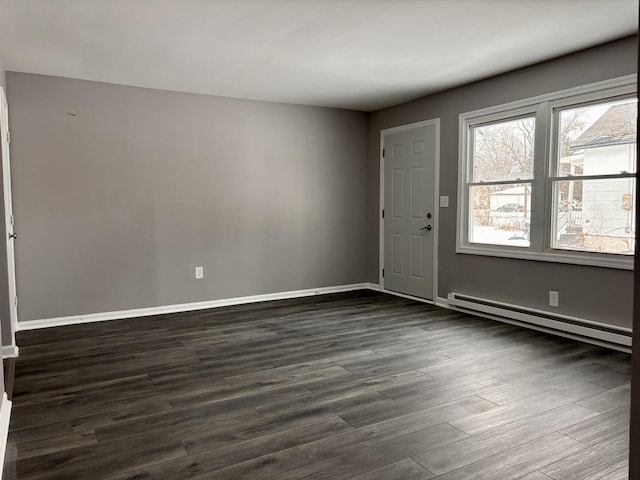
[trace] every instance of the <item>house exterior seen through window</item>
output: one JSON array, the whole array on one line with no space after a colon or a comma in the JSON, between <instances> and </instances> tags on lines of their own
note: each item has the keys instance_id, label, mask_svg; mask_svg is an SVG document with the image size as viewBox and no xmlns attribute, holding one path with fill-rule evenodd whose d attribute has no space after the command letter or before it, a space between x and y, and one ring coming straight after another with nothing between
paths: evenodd
<instances>
[{"instance_id":1,"label":"house exterior seen through window","mask_svg":"<svg viewBox=\"0 0 640 480\"><path fill-rule=\"evenodd\" d=\"M608 102L577 108L558 111L559 120L558 131L560 142L558 151L557 176L554 180L555 201L553 247L561 249L627 254L633 254L635 233L635 185L636 157L637 101L633 99L614 103Z\"/></svg>"}]
</instances>

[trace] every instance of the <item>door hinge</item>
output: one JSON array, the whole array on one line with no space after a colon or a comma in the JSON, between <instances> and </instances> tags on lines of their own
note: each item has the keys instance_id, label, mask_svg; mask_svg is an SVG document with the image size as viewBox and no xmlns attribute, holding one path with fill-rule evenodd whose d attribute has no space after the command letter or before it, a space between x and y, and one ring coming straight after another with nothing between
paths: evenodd
<instances>
[{"instance_id":1,"label":"door hinge","mask_svg":"<svg viewBox=\"0 0 640 480\"><path fill-rule=\"evenodd\" d=\"M382 209L382 217L384 220L385 213L384 209Z\"/></svg>"},{"instance_id":2,"label":"door hinge","mask_svg":"<svg viewBox=\"0 0 640 480\"><path fill-rule=\"evenodd\" d=\"M14 296L14 304L17 308L18 302L17 296Z\"/></svg>"},{"instance_id":3,"label":"door hinge","mask_svg":"<svg viewBox=\"0 0 640 480\"><path fill-rule=\"evenodd\" d=\"M11 139L10 131L7 131L7 143L10 143Z\"/></svg>"},{"instance_id":4,"label":"door hinge","mask_svg":"<svg viewBox=\"0 0 640 480\"><path fill-rule=\"evenodd\" d=\"M385 270L383 267L382 272L382 277L386 276L385 275Z\"/></svg>"}]
</instances>

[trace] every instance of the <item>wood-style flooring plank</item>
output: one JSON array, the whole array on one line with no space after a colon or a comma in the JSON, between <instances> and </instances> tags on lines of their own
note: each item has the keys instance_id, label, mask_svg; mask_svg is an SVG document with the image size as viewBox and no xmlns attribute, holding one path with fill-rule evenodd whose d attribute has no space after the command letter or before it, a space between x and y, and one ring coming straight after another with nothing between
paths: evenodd
<instances>
[{"instance_id":1,"label":"wood-style flooring plank","mask_svg":"<svg viewBox=\"0 0 640 480\"><path fill-rule=\"evenodd\" d=\"M428 480L434 478L434 474L428 471L411 459L407 458L384 467L352 477L350 480Z\"/></svg>"},{"instance_id":2,"label":"wood-style flooring plank","mask_svg":"<svg viewBox=\"0 0 640 480\"><path fill-rule=\"evenodd\" d=\"M475 414L452 421L451 424L463 431L471 435L479 433L526 418L543 413L576 400L602 391L602 387L591 384L584 383L580 384L574 384L556 392L546 392L502 405L488 412Z\"/></svg>"},{"instance_id":3,"label":"wood-style flooring plank","mask_svg":"<svg viewBox=\"0 0 640 480\"><path fill-rule=\"evenodd\" d=\"M518 478L517 480L553 480L552 478L538 471L527 474L527 475Z\"/></svg>"},{"instance_id":4,"label":"wood-style flooring plank","mask_svg":"<svg viewBox=\"0 0 640 480\"><path fill-rule=\"evenodd\" d=\"M314 459L329 456L335 451L352 451L372 444L406 435L444 423L448 420L462 416L470 412L493 407L493 405L489 404L478 397L470 397L436 407L373 424L368 425L327 438L299 446L307 455Z\"/></svg>"},{"instance_id":5,"label":"wood-style flooring plank","mask_svg":"<svg viewBox=\"0 0 640 480\"><path fill-rule=\"evenodd\" d=\"M630 420L630 405L623 405L596 416L590 418L570 427L561 429L560 433L575 439L580 442L591 446L599 444L628 431Z\"/></svg>"},{"instance_id":6,"label":"wood-style flooring plank","mask_svg":"<svg viewBox=\"0 0 640 480\"><path fill-rule=\"evenodd\" d=\"M620 386L610 389L590 397L584 398L580 400L576 401L577 404L583 406L599 413L604 413L612 409L622 406L630 404L630 383L626 383Z\"/></svg>"},{"instance_id":7,"label":"wood-style flooring plank","mask_svg":"<svg viewBox=\"0 0 640 480\"><path fill-rule=\"evenodd\" d=\"M441 475L499 453L505 450L550 434L567 426L573 425L597 415L596 413L584 408L572 404L568 404L533 416L470 436L447 446L429 451L415 458L419 463L436 474Z\"/></svg>"},{"instance_id":8,"label":"wood-style flooring plank","mask_svg":"<svg viewBox=\"0 0 640 480\"><path fill-rule=\"evenodd\" d=\"M17 442L12 438L9 442L14 451L19 453L23 459L45 455L79 447L94 445L98 443L94 430L89 430L79 433L69 433L36 439L31 439L27 442Z\"/></svg>"},{"instance_id":9,"label":"wood-style flooring plank","mask_svg":"<svg viewBox=\"0 0 640 480\"><path fill-rule=\"evenodd\" d=\"M309 424L262 436L218 448L212 448L198 454L187 448L191 456L155 465L114 477L108 480L142 480L146 479L161 480L187 480L196 476L205 475L230 466L257 458L264 458L268 455L292 448L300 444L335 435L335 434L354 429L336 416L313 424Z\"/></svg>"},{"instance_id":10,"label":"wood-style flooring plank","mask_svg":"<svg viewBox=\"0 0 640 480\"><path fill-rule=\"evenodd\" d=\"M37 480L53 478L75 478L79 479L100 478L133 469L186 456L187 453L179 442L155 438L155 441L137 442L124 442L107 445L96 444L84 447L72 448L63 451L27 458L23 462L18 461L16 470L18 478L28 480Z\"/></svg>"},{"instance_id":11,"label":"wood-style flooring plank","mask_svg":"<svg viewBox=\"0 0 640 480\"><path fill-rule=\"evenodd\" d=\"M336 448L331 455L324 455L313 463L291 471L280 477L282 479L304 478L308 480L341 480L392 464L431 449L454 442L466 436L465 434L447 424L441 424L402 436L379 442L375 442L365 446L344 452Z\"/></svg>"},{"instance_id":12,"label":"wood-style flooring plank","mask_svg":"<svg viewBox=\"0 0 640 480\"><path fill-rule=\"evenodd\" d=\"M603 442L572 454L561 460L541 469L543 473L557 480L600 480L606 477L617 476L621 469L626 469L628 458L629 436L627 431Z\"/></svg>"},{"instance_id":13,"label":"wood-style flooring plank","mask_svg":"<svg viewBox=\"0 0 640 480\"><path fill-rule=\"evenodd\" d=\"M468 465L437 477L440 480L468 480L472 479L495 480L516 479L525 474L536 471L553 462L585 449L585 445L557 433L548 435Z\"/></svg>"}]
</instances>

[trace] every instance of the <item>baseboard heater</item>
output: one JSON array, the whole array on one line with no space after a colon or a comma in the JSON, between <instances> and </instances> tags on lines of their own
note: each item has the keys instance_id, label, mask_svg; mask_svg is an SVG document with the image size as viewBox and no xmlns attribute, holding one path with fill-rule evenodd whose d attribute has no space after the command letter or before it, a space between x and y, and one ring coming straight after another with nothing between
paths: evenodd
<instances>
[{"instance_id":1,"label":"baseboard heater","mask_svg":"<svg viewBox=\"0 0 640 480\"><path fill-rule=\"evenodd\" d=\"M632 330L627 328L608 325L596 322L563 315L555 314L549 312L456 293L449 293L448 298L449 307L456 310L496 320L585 342L625 352L631 353Z\"/></svg>"}]
</instances>

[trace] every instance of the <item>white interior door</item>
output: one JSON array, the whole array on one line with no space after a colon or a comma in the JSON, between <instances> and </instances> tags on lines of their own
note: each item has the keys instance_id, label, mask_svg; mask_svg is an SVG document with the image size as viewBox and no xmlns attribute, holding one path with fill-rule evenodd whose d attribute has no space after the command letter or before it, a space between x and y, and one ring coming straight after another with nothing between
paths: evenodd
<instances>
[{"instance_id":1,"label":"white interior door","mask_svg":"<svg viewBox=\"0 0 640 480\"><path fill-rule=\"evenodd\" d=\"M384 270L383 283L385 289L430 300L434 299L435 274L436 216L435 206L436 166L438 151L438 122L434 121L422 125L398 131L391 132L383 136L384 156L384 173L383 266Z\"/></svg>"},{"instance_id":2,"label":"white interior door","mask_svg":"<svg viewBox=\"0 0 640 480\"><path fill-rule=\"evenodd\" d=\"M14 221L12 204L9 141L8 116L8 107L4 89L0 87L0 126L2 162L2 173L5 213L5 230L7 234L6 244L7 250L8 287L9 289L10 311L12 331L6 332L4 336L10 334L11 344L15 346L15 333L17 329L17 299L16 288L15 267L14 244L16 236L14 229Z\"/></svg>"}]
</instances>

